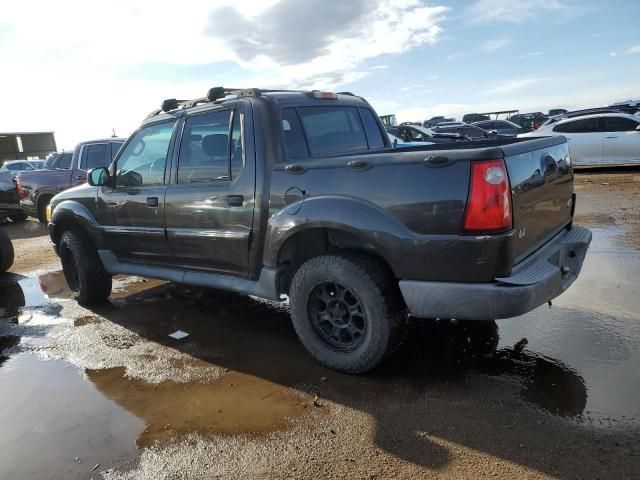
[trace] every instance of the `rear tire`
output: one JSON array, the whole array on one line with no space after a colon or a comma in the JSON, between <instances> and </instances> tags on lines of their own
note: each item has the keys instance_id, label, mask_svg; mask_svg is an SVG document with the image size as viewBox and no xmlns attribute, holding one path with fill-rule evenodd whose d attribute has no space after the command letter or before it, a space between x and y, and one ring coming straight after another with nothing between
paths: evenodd
<instances>
[{"instance_id":1,"label":"rear tire","mask_svg":"<svg viewBox=\"0 0 640 480\"><path fill-rule=\"evenodd\" d=\"M13 265L14 259L14 251L12 243L10 238L7 233L0 229L0 272L3 272L7 270Z\"/></svg>"},{"instance_id":2,"label":"rear tire","mask_svg":"<svg viewBox=\"0 0 640 480\"><path fill-rule=\"evenodd\" d=\"M111 292L112 284L112 277L104 268L95 247L83 233L76 231L65 231L61 237L59 249L63 270L68 286L74 292L77 302L83 305L89 305L101 303L107 300Z\"/></svg>"},{"instance_id":3,"label":"rear tire","mask_svg":"<svg viewBox=\"0 0 640 480\"><path fill-rule=\"evenodd\" d=\"M326 255L313 258L304 263L295 274L290 287L290 309L294 327L300 340L312 356L320 363L330 368L347 373L361 373L371 370L396 350L399 345L407 314L394 278L378 261L367 257Z\"/></svg>"}]
</instances>

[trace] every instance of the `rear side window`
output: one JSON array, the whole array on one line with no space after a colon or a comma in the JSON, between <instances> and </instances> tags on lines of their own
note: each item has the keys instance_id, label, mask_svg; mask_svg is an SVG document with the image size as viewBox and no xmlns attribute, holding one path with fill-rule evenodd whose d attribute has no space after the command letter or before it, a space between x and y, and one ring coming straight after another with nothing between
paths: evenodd
<instances>
[{"instance_id":1,"label":"rear side window","mask_svg":"<svg viewBox=\"0 0 640 480\"><path fill-rule=\"evenodd\" d=\"M296 111L294 108L285 108L282 112L282 125L287 156L288 158L295 159L305 159L309 157L309 153L300 121Z\"/></svg>"},{"instance_id":2,"label":"rear side window","mask_svg":"<svg viewBox=\"0 0 640 480\"><path fill-rule=\"evenodd\" d=\"M377 122L371 110L364 108L359 108L360 113L364 127L367 140L370 149L378 149L384 147L384 141Z\"/></svg>"},{"instance_id":3,"label":"rear side window","mask_svg":"<svg viewBox=\"0 0 640 480\"><path fill-rule=\"evenodd\" d=\"M85 145L82 150L80 169L87 171L94 168L106 166L108 161L107 158L107 154L108 144L104 143L100 144L93 144Z\"/></svg>"},{"instance_id":4,"label":"rear side window","mask_svg":"<svg viewBox=\"0 0 640 480\"><path fill-rule=\"evenodd\" d=\"M312 156L319 157L337 154L343 154L368 150L367 142L358 112L355 107L303 107L298 109L307 139L310 152Z\"/></svg>"},{"instance_id":5,"label":"rear side window","mask_svg":"<svg viewBox=\"0 0 640 480\"><path fill-rule=\"evenodd\" d=\"M611 116L602 118L603 124L603 130L606 132L616 132L635 131L639 124L639 123L631 119L625 118L623 117Z\"/></svg>"},{"instance_id":6,"label":"rear side window","mask_svg":"<svg viewBox=\"0 0 640 480\"><path fill-rule=\"evenodd\" d=\"M553 128L553 132L566 133L590 133L599 131L598 128L598 122L597 118L588 118L584 119L576 120L560 124Z\"/></svg>"},{"instance_id":7,"label":"rear side window","mask_svg":"<svg viewBox=\"0 0 640 480\"><path fill-rule=\"evenodd\" d=\"M56 163L55 168L64 169L69 169L71 166L72 157L72 153L63 153L63 154L59 156L58 160Z\"/></svg>"}]
</instances>

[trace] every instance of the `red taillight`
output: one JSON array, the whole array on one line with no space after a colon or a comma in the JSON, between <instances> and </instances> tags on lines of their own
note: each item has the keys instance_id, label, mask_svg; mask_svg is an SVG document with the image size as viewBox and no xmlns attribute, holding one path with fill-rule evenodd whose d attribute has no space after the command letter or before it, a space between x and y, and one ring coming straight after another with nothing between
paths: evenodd
<instances>
[{"instance_id":1,"label":"red taillight","mask_svg":"<svg viewBox=\"0 0 640 480\"><path fill-rule=\"evenodd\" d=\"M24 199L25 193L23 188L19 180L20 179L15 178L14 182L16 186L18 197L20 200Z\"/></svg>"},{"instance_id":2,"label":"red taillight","mask_svg":"<svg viewBox=\"0 0 640 480\"><path fill-rule=\"evenodd\" d=\"M311 91L313 97L317 99L338 99L337 94L336 94L332 92L327 92L315 90Z\"/></svg>"},{"instance_id":3,"label":"red taillight","mask_svg":"<svg viewBox=\"0 0 640 480\"><path fill-rule=\"evenodd\" d=\"M483 161L472 161L471 166L471 175L470 190L463 224L462 233L467 234L476 234L497 233L512 229L512 214L510 190L506 167L502 159Z\"/></svg>"}]
</instances>

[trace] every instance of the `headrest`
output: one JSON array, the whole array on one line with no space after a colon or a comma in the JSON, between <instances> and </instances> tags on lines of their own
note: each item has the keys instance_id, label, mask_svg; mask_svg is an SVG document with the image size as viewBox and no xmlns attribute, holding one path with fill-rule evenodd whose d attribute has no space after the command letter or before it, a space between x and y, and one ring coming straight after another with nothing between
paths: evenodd
<instances>
[{"instance_id":1,"label":"headrest","mask_svg":"<svg viewBox=\"0 0 640 480\"><path fill-rule=\"evenodd\" d=\"M202 149L205 154L210 157L217 156L227 156L228 146L228 136L225 134L214 134L203 137L202 142Z\"/></svg>"}]
</instances>

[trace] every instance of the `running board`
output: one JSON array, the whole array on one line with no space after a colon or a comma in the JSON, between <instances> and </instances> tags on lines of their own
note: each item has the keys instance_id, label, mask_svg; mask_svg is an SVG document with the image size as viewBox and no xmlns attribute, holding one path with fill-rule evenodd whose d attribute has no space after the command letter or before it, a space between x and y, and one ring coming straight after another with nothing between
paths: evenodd
<instances>
[{"instance_id":1,"label":"running board","mask_svg":"<svg viewBox=\"0 0 640 480\"><path fill-rule=\"evenodd\" d=\"M177 268L164 267L122 262L109 250L98 250L98 254L107 272L113 275L118 274L136 275L142 277L158 279L179 283L227 290L272 300L280 301L280 297L277 287L277 279L279 270L275 268L263 267L257 281L226 275L195 271Z\"/></svg>"}]
</instances>

